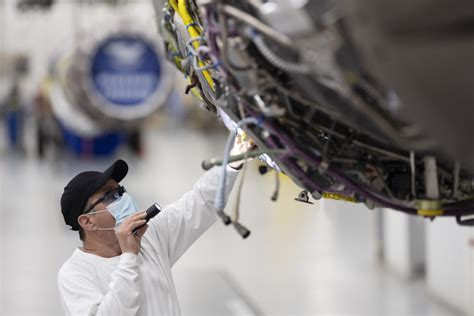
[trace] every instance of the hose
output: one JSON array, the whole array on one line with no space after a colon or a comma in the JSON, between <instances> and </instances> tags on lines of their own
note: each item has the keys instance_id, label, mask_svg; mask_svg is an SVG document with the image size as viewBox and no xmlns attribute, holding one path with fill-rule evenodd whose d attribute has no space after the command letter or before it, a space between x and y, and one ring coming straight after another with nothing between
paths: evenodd
<instances>
[{"instance_id":1,"label":"hose","mask_svg":"<svg viewBox=\"0 0 474 316\"><path fill-rule=\"evenodd\" d=\"M228 165L230 151L233 144L238 131L242 127L251 124L259 125L260 121L253 117L249 117L251 118L246 118L238 122L236 127L230 133L225 146L223 159L222 164L223 165L222 170L222 174L219 180L219 183L215 198L215 202L214 205L218 212L223 212L225 205L225 197L226 177L227 173L226 169L227 163Z\"/></svg>"},{"instance_id":2,"label":"hose","mask_svg":"<svg viewBox=\"0 0 474 316\"><path fill-rule=\"evenodd\" d=\"M257 48L264 57L274 66L282 70L290 73L294 73L306 75L314 72L312 65L290 62L283 59L274 53L267 45L264 40L262 36L251 31L250 37Z\"/></svg>"},{"instance_id":3,"label":"hose","mask_svg":"<svg viewBox=\"0 0 474 316\"><path fill-rule=\"evenodd\" d=\"M239 221L240 213L240 202L242 189L247 169L247 162L244 162L244 165L241 172L241 176L240 181L238 184L236 194L236 201L235 205L234 210L233 222L237 222Z\"/></svg>"}]
</instances>

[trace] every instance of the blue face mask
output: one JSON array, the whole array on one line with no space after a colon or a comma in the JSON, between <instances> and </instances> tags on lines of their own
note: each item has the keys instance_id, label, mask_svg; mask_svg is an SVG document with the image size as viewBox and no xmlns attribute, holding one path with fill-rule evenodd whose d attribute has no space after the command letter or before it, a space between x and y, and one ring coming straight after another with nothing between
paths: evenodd
<instances>
[{"instance_id":1,"label":"blue face mask","mask_svg":"<svg viewBox=\"0 0 474 316\"><path fill-rule=\"evenodd\" d=\"M122 196L107 206L106 207L107 211L111 213L115 219L116 222L114 227L118 227L125 219L139 211L137 205L130 195L126 191Z\"/></svg>"}]
</instances>

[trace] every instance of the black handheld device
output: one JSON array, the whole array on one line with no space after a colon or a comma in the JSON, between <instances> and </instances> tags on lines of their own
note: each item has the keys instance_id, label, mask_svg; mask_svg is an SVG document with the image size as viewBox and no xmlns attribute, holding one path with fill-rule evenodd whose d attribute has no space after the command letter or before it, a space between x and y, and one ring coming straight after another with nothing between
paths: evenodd
<instances>
[{"instance_id":1,"label":"black handheld device","mask_svg":"<svg viewBox=\"0 0 474 316\"><path fill-rule=\"evenodd\" d=\"M146 220L145 224L142 225L138 227L133 230L133 234L136 234L137 231L147 223L148 223L148 221L157 215L161 212L161 206L157 203L155 203L149 207L146 211L147 215L145 219Z\"/></svg>"}]
</instances>

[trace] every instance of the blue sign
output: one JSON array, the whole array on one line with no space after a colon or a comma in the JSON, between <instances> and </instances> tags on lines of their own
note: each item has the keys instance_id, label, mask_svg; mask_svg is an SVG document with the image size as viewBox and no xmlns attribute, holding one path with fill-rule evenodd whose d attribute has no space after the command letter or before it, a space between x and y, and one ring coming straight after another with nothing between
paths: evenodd
<instances>
[{"instance_id":1,"label":"blue sign","mask_svg":"<svg viewBox=\"0 0 474 316\"><path fill-rule=\"evenodd\" d=\"M154 94L158 87L160 80L161 71L160 60L153 45L142 38L131 35L119 35L121 36L110 37L99 45L92 57L91 64L91 73L93 86L96 90L105 100L114 105L123 106L134 106L147 102L150 97Z\"/></svg>"}]
</instances>

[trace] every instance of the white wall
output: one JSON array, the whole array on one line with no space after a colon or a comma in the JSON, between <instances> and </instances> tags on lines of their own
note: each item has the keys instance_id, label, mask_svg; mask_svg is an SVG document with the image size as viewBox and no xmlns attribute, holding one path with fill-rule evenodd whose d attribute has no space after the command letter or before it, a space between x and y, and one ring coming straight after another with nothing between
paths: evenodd
<instances>
[{"instance_id":1,"label":"white wall","mask_svg":"<svg viewBox=\"0 0 474 316\"><path fill-rule=\"evenodd\" d=\"M369 264L376 263L377 255L376 233L375 229L376 221L375 212L378 210L368 210L364 204L359 204L327 199L320 199L319 204L322 211L322 215L319 219L319 226L321 230L326 231L327 236L329 236L331 244L340 245L340 248L331 251L339 252L338 256L350 258L351 261L358 260Z\"/></svg>"},{"instance_id":2,"label":"white wall","mask_svg":"<svg viewBox=\"0 0 474 316\"><path fill-rule=\"evenodd\" d=\"M409 232L408 221L405 215L389 210L383 209L384 217L383 221L384 229L384 259L387 266L398 274L407 277L410 275L409 253Z\"/></svg>"},{"instance_id":3,"label":"white wall","mask_svg":"<svg viewBox=\"0 0 474 316\"><path fill-rule=\"evenodd\" d=\"M404 278L407 279L415 277L423 266L425 261L424 220L421 218L410 216L397 211L387 209L383 209L383 232L384 256L385 262L388 268Z\"/></svg>"},{"instance_id":4,"label":"white wall","mask_svg":"<svg viewBox=\"0 0 474 316\"><path fill-rule=\"evenodd\" d=\"M427 245L427 284L431 292L436 296L455 308L469 315L474 315L474 228L467 228L458 226L453 218L439 218L429 225L427 225L426 235Z\"/></svg>"},{"instance_id":5,"label":"white wall","mask_svg":"<svg viewBox=\"0 0 474 316\"><path fill-rule=\"evenodd\" d=\"M474 315L474 228L469 228L458 226L453 218L438 218L433 221L407 215L387 209L383 211L383 224L384 238L383 245L385 262L389 269L406 279L416 276L420 265L425 262L426 268L426 283L429 290L437 299L466 315Z\"/></svg>"}]
</instances>

